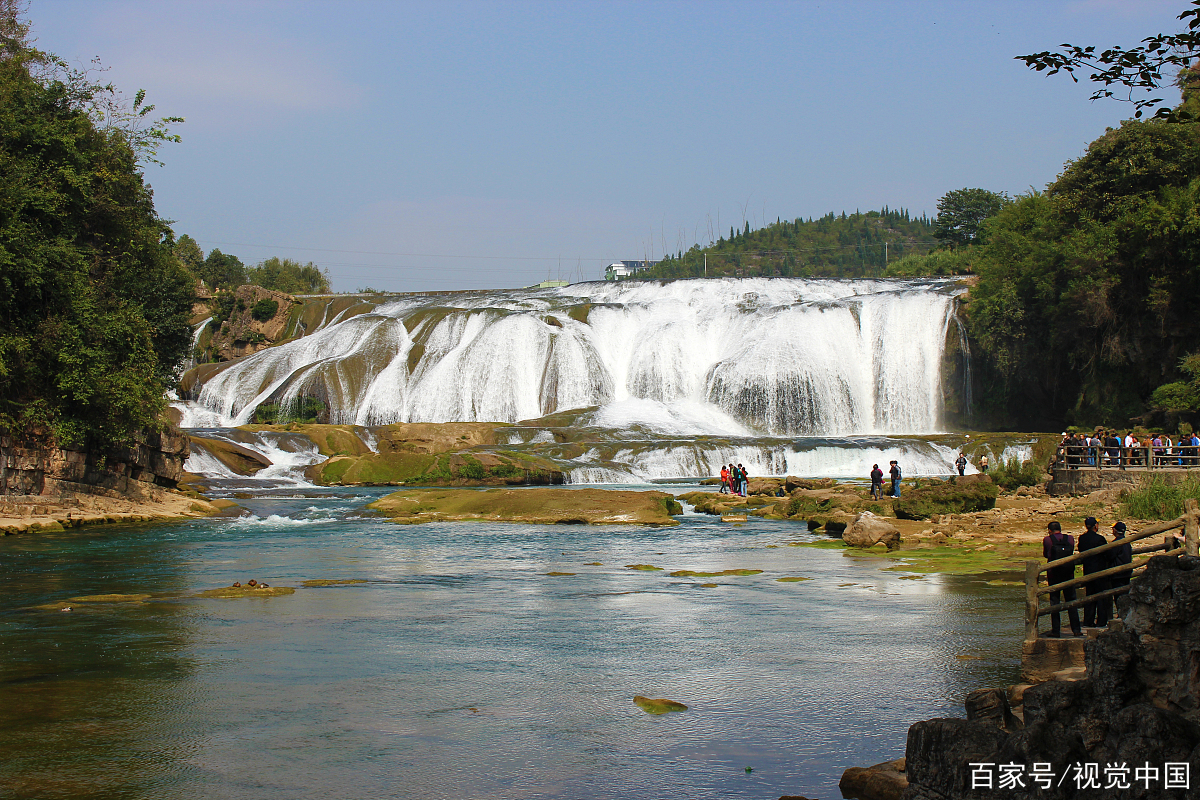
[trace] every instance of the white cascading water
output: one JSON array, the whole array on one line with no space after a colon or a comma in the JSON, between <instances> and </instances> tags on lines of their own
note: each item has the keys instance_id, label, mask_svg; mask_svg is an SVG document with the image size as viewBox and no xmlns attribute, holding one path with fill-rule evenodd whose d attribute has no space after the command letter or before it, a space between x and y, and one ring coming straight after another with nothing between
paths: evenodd
<instances>
[{"instance_id":1,"label":"white cascading water","mask_svg":"<svg viewBox=\"0 0 1200 800\"><path fill-rule=\"evenodd\" d=\"M300 339L239 360L204 382L195 400L180 404L184 427L246 424L257 405L270 401L287 405L309 395L327 402L331 422L373 426L396 422L519 421L573 409L598 407L588 424L612 429L641 428L667 435L824 436L931 433L941 429L941 360L959 286L951 281L718 279L671 282L589 283L560 288L422 295L383 305L369 313L326 324Z\"/></svg>"}]
</instances>

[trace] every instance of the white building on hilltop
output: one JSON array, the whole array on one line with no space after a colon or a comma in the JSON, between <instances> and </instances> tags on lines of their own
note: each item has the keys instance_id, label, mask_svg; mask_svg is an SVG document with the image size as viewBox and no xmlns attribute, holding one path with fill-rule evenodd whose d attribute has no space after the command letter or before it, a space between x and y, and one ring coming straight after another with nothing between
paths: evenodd
<instances>
[{"instance_id":1,"label":"white building on hilltop","mask_svg":"<svg viewBox=\"0 0 1200 800\"><path fill-rule=\"evenodd\" d=\"M653 261L623 260L609 264L606 268L605 273L605 280L610 281L619 280L633 276L637 273L646 270L658 263Z\"/></svg>"}]
</instances>

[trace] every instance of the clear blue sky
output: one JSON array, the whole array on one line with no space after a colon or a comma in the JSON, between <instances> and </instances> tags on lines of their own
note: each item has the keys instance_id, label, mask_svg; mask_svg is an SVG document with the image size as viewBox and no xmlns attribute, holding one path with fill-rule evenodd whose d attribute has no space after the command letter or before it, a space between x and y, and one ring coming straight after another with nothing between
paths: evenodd
<instances>
[{"instance_id":1,"label":"clear blue sky","mask_svg":"<svg viewBox=\"0 0 1200 800\"><path fill-rule=\"evenodd\" d=\"M1088 101L1091 86L1031 72L1012 57L1069 43L1128 46L1153 33L1179 30L1184 1L1114 0L975 2L246 2L133 2L34 0L29 11L39 46L79 64L100 56L112 81L130 93L144 87L159 113L186 117L182 142L159 153L166 166L147 168L159 212L208 250L217 246L251 264L274 254L314 262L331 271L335 289L422 290L521 286L553 276L597 278L606 262L672 253L736 225L890 206L931 213L946 190L976 186L1014 194L1047 184L1105 128L1132 114L1127 104Z\"/></svg>"}]
</instances>

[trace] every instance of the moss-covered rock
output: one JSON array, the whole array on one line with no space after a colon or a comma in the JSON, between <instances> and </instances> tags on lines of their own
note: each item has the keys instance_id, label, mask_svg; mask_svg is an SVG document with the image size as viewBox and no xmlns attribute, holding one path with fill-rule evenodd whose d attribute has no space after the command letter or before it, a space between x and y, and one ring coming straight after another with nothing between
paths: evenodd
<instances>
[{"instance_id":1,"label":"moss-covered rock","mask_svg":"<svg viewBox=\"0 0 1200 800\"><path fill-rule=\"evenodd\" d=\"M935 514L964 513L989 510L995 507L998 489L986 474L962 477L954 477L944 481L928 479L921 480L916 487L905 491L902 498L893 502L893 510L898 518L911 520L928 519Z\"/></svg>"},{"instance_id":2,"label":"moss-covered rock","mask_svg":"<svg viewBox=\"0 0 1200 800\"><path fill-rule=\"evenodd\" d=\"M688 706L678 702L662 698L654 699L639 695L632 699L644 712L654 715L659 715L671 712L680 712L688 710Z\"/></svg>"},{"instance_id":3,"label":"moss-covered rock","mask_svg":"<svg viewBox=\"0 0 1200 800\"><path fill-rule=\"evenodd\" d=\"M628 524L673 525L678 524L667 512L664 502L670 495L654 491L611 491L599 489L565 489L543 488L515 489L455 489L427 488L396 491L367 506L402 523L416 523L460 520L571 524Z\"/></svg>"},{"instance_id":4,"label":"moss-covered rock","mask_svg":"<svg viewBox=\"0 0 1200 800\"><path fill-rule=\"evenodd\" d=\"M265 597L287 596L295 593L295 589L291 587L277 587L271 586L265 587L257 586L223 587L200 592L197 596L207 598L232 598Z\"/></svg>"},{"instance_id":5,"label":"moss-covered rock","mask_svg":"<svg viewBox=\"0 0 1200 800\"><path fill-rule=\"evenodd\" d=\"M712 572L685 570L679 570L669 573L671 577L713 577L736 576L747 576L761 574L764 570L754 569L730 569L722 571Z\"/></svg>"},{"instance_id":6,"label":"moss-covered rock","mask_svg":"<svg viewBox=\"0 0 1200 800\"><path fill-rule=\"evenodd\" d=\"M271 465L270 460L250 448L226 440L189 435L188 440L193 451L205 451L238 475L251 475Z\"/></svg>"}]
</instances>

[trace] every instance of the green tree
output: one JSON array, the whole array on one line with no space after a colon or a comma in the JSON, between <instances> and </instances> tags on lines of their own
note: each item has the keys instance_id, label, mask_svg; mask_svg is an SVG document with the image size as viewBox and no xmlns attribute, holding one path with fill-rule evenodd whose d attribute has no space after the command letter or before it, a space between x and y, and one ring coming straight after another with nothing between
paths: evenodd
<instances>
[{"instance_id":1,"label":"green tree","mask_svg":"<svg viewBox=\"0 0 1200 800\"><path fill-rule=\"evenodd\" d=\"M93 101L107 90L41 70L48 58L9 39L0 40L0 250L0 426L20 436L48 433L61 442L102 446L127 440L134 431L158 425L165 406L164 391L174 385L178 367L190 346L189 318L195 279L173 254L173 235L154 210L150 190L143 181L135 139L119 126L100 127L92 117Z\"/></svg>"},{"instance_id":2,"label":"green tree","mask_svg":"<svg viewBox=\"0 0 1200 800\"><path fill-rule=\"evenodd\" d=\"M224 254L215 247L204 261L198 275L210 288L232 290L247 282L247 273L244 265L236 256Z\"/></svg>"},{"instance_id":3,"label":"green tree","mask_svg":"<svg viewBox=\"0 0 1200 800\"><path fill-rule=\"evenodd\" d=\"M249 269L247 275L249 281L262 287L292 294L320 294L330 292L329 274L312 263L304 264L288 259L272 257Z\"/></svg>"},{"instance_id":4,"label":"green tree","mask_svg":"<svg viewBox=\"0 0 1200 800\"><path fill-rule=\"evenodd\" d=\"M1179 378L1179 360L1200 345L1200 319L1194 312L1194 298L1200 295L1200 125L1131 120L1101 136L1043 192L1022 196L986 223L987 241L979 250L976 268L981 280L971 293L968 320L986 399L1002 424L1033 426L1106 422L1122 425L1141 410L1155 388Z\"/></svg>"},{"instance_id":5,"label":"green tree","mask_svg":"<svg viewBox=\"0 0 1200 800\"><path fill-rule=\"evenodd\" d=\"M1012 201L1005 193L997 193L978 188L965 188L948 192L937 202L938 214L935 220L934 236L954 248L974 243L980 236L982 223L987 219L994 216L1007 204Z\"/></svg>"},{"instance_id":6,"label":"green tree","mask_svg":"<svg viewBox=\"0 0 1200 800\"><path fill-rule=\"evenodd\" d=\"M205 257L203 252L194 239L185 233L176 240L174 250L176 257L192 272L198 276L202 273Z\"/></svg>"},{"instance_id":7,"label":"green tree","mask_svg":"<svg viewBox=\"0 0 1200 800\"><path fill-rule=\"evenodd\" d=\"M818 219L779 220L756 230L730 228L730 239L720 238L706 247L694 245L682 254L667 257L650 269L638 274L637 278L651 280L730 276L737 274L752 276L811 277L857 277L882 275L886 265L916 253L929 253L938 243L934 238L932 221L924 217L912 218L906 210L885 208L881 210L842 215L830 213ZM911 259L905 263L903 274L941 274L949 268L948 261L930 265L931 272L925 272Z\"/></svg>"}]
</instances>

